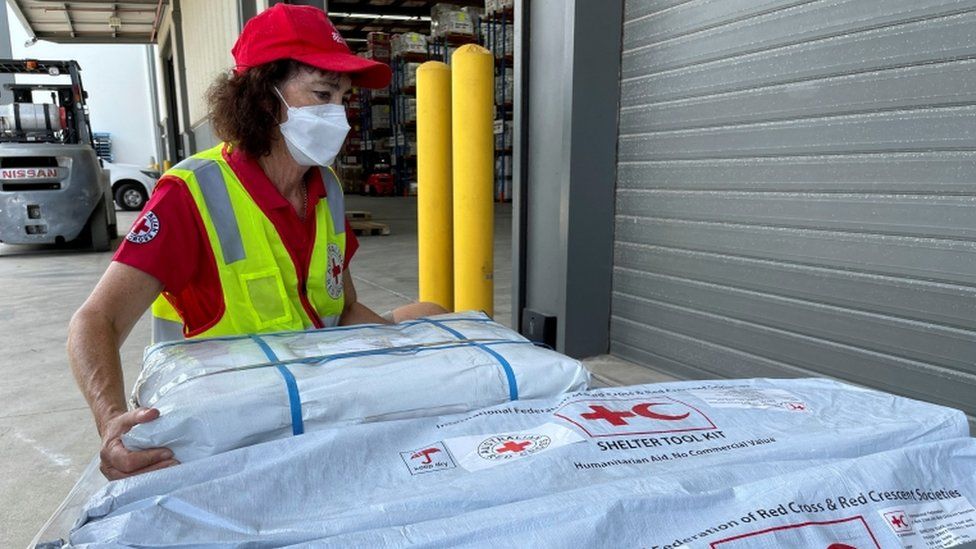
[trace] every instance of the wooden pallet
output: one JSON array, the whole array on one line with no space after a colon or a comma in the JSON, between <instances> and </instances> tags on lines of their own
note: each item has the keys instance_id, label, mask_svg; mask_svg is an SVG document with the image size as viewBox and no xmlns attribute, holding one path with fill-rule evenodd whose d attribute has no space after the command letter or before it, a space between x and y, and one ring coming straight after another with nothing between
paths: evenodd
<instances>
[{"instance_id":1,"label":"wooden pallet","mask_svg":"<svg viewBox=\"0 0 976 549\"><path fill-rule=\"evenodd\" d=\"M386 236L391 234L390 229L388 224L369 221L359 221L350 219L350 225L354 233L358 236Z\"/></svg>"},{"instance_id":2,"label":"wooden pallet","mask_svg":"<svg viewBox=\"0 0 976 549\"><path fill-rule=\"evenodd\" d=\"M350 211L347 211L346 214L347 219L351 222L367 222L372 220L371 212L367 211L361 211L354 210Z\"/></svg>"}]
</instances>

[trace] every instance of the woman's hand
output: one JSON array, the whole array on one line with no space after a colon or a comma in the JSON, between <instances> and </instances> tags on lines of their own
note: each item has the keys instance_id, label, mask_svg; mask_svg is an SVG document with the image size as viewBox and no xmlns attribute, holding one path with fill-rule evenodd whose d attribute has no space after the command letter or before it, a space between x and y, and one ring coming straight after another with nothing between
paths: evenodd
<instances>
[{"instance_id":1,"label":"woman's hand","mask_svg":"<svg viewBox=\"0 0 976 549\"><path fill-rule=\"evenodd\" d=\"M100 469L104 476L110 480L115 480L144 473L178 464L170 450L166 448L157 448L138 451L130 451L122 445L121 437L137 424L149 422L159 417L159 411L155 409L139 408L111 417L104 425L102 436L102 448L100 454L101 463Z\"/></svg>"},{"instance_id":2,"label":"woman's hand","mask_svg":"<svg viewBox=\"0 0 976 549\"><path fill-rule=\"evenodd\" d=\"M78 384L92 411L98 431L102 438L101 469L107 478L114 479L142 472L168 458L161 458L162 451L130 452L122 446L120 437L135 425L158 418L158 411L144 409L128 411L124 394L124 383L119 348L135 324L163 288L156 278L128 265L112 262L89 298L75 314L70 323L67 349L70 366Z\"/></svg>"}]
</instances>

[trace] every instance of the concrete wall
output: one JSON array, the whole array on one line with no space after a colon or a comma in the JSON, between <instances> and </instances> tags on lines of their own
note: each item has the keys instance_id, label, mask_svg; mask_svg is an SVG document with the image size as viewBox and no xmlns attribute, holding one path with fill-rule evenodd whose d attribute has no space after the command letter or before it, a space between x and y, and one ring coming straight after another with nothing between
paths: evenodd
<instances>
[{"instance_id":1,"label":"concrete wall","mask_svg":"<svg viewBox=\"0 0 976 549\"><path fill-rule=\"evenodd\" d=\"M29 47L25 46L28 36L18 19L7 9L10 29L11 49L13 58L61 59L78 61L82 69L82 79L89 96L90 117L93 131L112 133L114 161L145 166L156 153L153 114L149 91L150 79L144 45L68 45L39 41ZM45 77L34 78L17 77L17 83L49 83L55 79ZM71 82L65 76L63 82Z\"/></svg>"},{"instance_id":2,"label":"concrete wall","mask_svg":"<svg viewBox=\"0 0 976 549\"><path fill-rule=\"evenodd\" d=\"M6 90L6 85L14 82L14 75L0 75L0 104L6 104L13 101L13 95L11 91ZM13 58L11 47L9 31L5 36L0 35L0 55L3 58ZM19 23L14 16L12 12L8 14L8 10L0 10L0 29L8 29L8 20L13 20L15 25Z\"/></svg>"}]
</instances>

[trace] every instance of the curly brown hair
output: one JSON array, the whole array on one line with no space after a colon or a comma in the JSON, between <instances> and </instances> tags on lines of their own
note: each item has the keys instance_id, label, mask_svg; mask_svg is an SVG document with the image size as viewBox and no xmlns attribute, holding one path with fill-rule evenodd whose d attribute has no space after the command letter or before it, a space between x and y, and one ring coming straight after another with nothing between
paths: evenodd
<instances>
[{"instance_id":1,"label":"curly brown hair","mask_svg":"<svg viewBox=\"0 0 976 549\"><path fill-rule=\"evenodd\" d=\"M253 158L270 154L282 103L274 89L300 70L317 70L294 60L284 59L253 67L242 74L230 73L221 74L209 88L206 95L211 123L215 134L221 140L232 144Z\"/></svg>"}]
</instances>

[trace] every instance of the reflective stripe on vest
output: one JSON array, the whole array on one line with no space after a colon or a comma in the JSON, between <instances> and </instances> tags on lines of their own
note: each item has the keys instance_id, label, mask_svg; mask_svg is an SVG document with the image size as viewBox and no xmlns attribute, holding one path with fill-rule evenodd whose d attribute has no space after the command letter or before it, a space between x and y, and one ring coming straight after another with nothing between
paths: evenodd
<instances>
[{"instance_id":1,"label":"reflective stripe on vest","mask_svg":"<svg viewBox=\"0 0 976 549\"><path fill-rule=\"evenodd\" d=\"M211 327L191 337L207 337L286 330L300 330L314 325L301 301L302 292L298 288L301 278L275 228L246 191L221 155L221 145L180 162L170 171L185 181L203 220L217 265L225 306L223 314ZM316 204L316 235L304 294L322 325L337 326L341 314L344 296L340 275L329 280L329 274L341 273L345 251L345 222L342 189L333 171L322 167L321 172L328 197ZM162 294L153 305L153 342L183 338L182 319Z\"/></svg>"},{"instance_id":2,"label":"reflective stripe on vest","mask_svg":"<svg viewBox=\"0 0 976 549\"><path fill-rule=\"evenodd\" d=\"M224 262L230 264L245 258L243 244L237 221L219 165L211 160L196 159L191 157L178 164L178 168L194 172L202 194L214 224L221 246Z\"/></svg>"}]
</instances>

